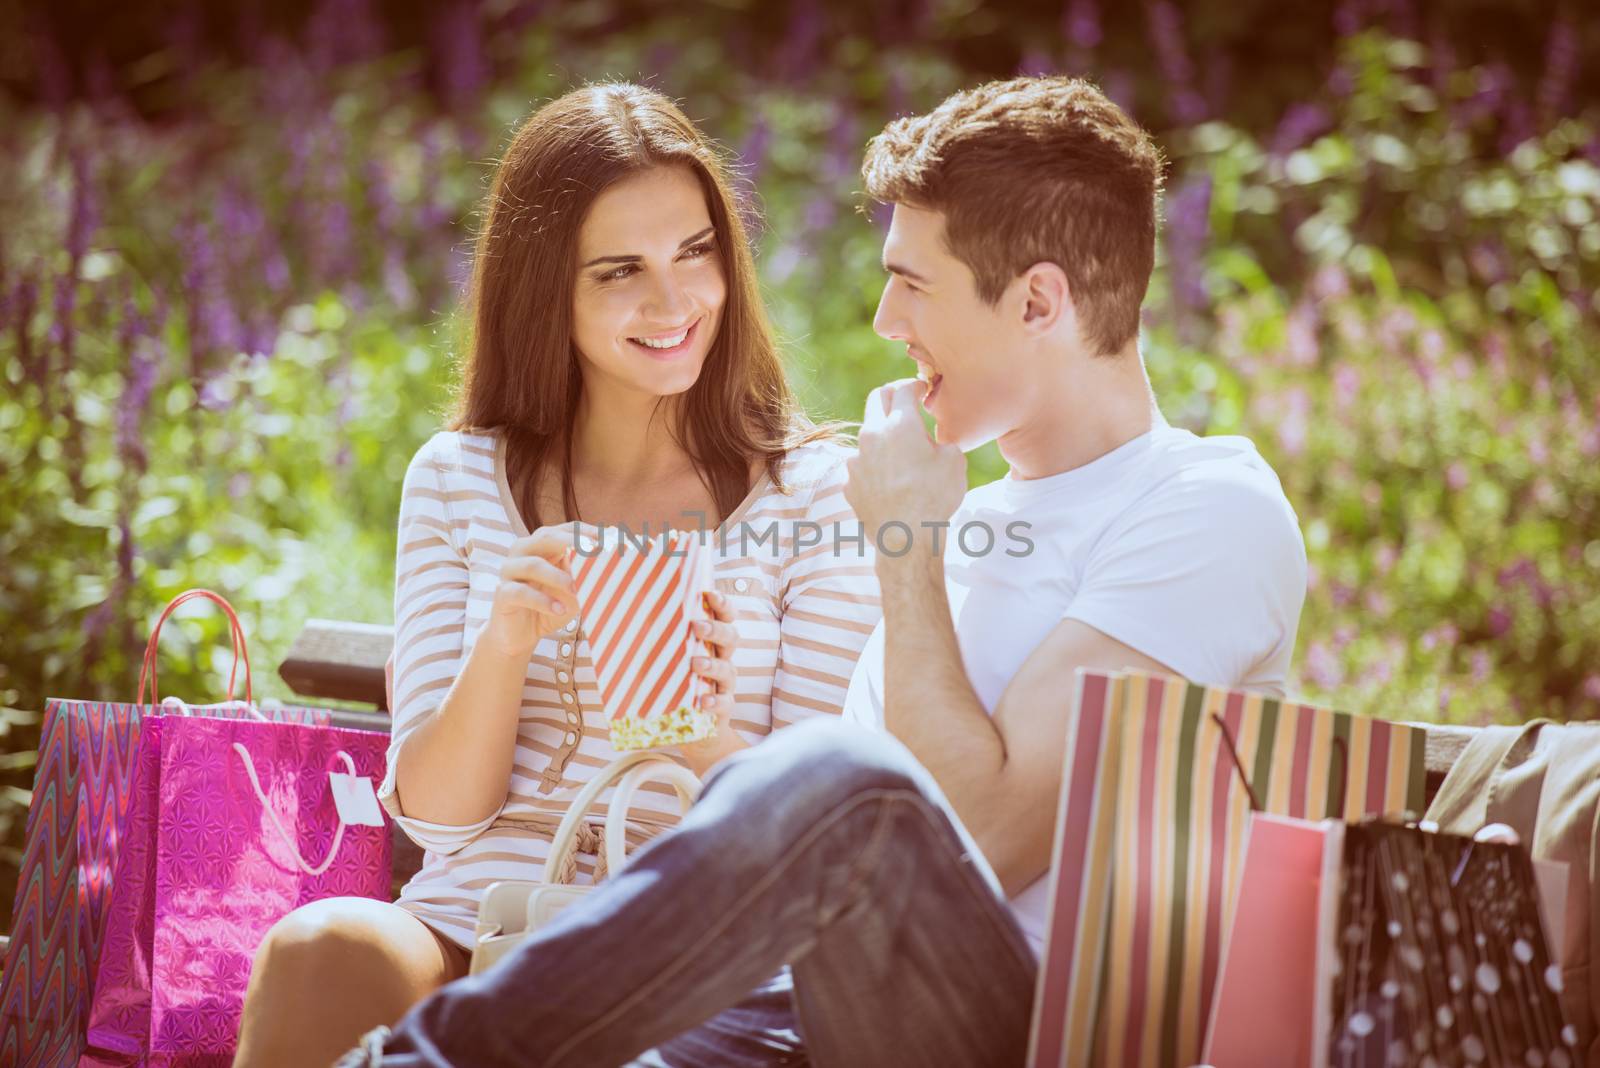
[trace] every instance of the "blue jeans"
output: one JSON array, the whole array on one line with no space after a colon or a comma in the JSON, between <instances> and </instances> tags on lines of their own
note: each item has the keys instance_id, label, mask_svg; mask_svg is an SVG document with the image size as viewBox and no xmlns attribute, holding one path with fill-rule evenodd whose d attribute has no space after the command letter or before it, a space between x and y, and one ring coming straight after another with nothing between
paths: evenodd
<instances>
[{"instance_id":1,"label":"blue jeans","mask_svg":"<svg viewBox=\"0 0 1600 1068\"><path fill-rule=\"evenodd\" d=\"M451 983L413 1008L391 1033L369 1035L369 1055L340 1062L398 1068L669 1066L813 1064L820 1068L1020 1065L1024 1062L1037 965L992 872L926 770L895 739L826 717L792 726L714 768L700 799L677 829L656 839L615 876L535 934L491 971Z\"/></svg>"}]
</instances>

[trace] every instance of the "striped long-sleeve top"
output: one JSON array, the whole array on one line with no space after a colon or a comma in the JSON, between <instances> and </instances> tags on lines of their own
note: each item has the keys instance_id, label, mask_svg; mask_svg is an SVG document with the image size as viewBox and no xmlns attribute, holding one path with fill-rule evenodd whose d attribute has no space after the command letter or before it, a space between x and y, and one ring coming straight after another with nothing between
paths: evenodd
<instances>
[{"instance_id":1,"label":"striped long-sleeve top","mask_svg":"<svg viewBox=\"0 0 1600 1068\"><path fill-rule=\"evenodd\" d=\"M420 449L407 469L400 508L396 567L393 735L379 800L427 856L396 902L444 935L470 948L478 903L485 888L496 880L540 878L554 824L583 784L619 754L610 744L608 724L581 621L537 643L525 676L513 768L500 811L471 826L444 826L408 816L395 784L396 755L410 734L438 709L487 620L502 563L513 541L528 534L507 482L505 438L499 435L441 431ZM717 532L712 581L735 609L739 644L733 660L737 675L733 725L747 743L756 744L774 729L817 714L839 714L854 665L881 612L871 548L843 495L848 445L818 441L793 450L782 463L783 494L765 473ZM678 801L669 787L649 783L636 796L628 816L630 849L678 821ZM592 883L595 857L580 853L576 883ZM610 789L591 811L591 821L603 821Z\"/></svg>"}]
</instances>

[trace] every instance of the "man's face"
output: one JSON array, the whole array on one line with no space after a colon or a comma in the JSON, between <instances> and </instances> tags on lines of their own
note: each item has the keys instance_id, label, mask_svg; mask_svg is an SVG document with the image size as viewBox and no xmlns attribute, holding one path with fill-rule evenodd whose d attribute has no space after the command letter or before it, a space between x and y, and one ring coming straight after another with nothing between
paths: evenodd
<instances>
[{"instance_id":1,"label":"man's face","mask_svg":"<svg viewBox=\"0 0 1600 1068\"><path fill-rule=\"evenodd\" d=\"M1006 298L993 308L979 297L972 271L948 251L943 242L943 214L896 203L883 252L884 268L890 273L873 324L877 333L889 340L906 342L907 352L931 387L923 403L936 422L938 440L969 451L1001 436L1021 422L1028 388L1014 327L1005 320Z\"/></svg>"}]
</instances>

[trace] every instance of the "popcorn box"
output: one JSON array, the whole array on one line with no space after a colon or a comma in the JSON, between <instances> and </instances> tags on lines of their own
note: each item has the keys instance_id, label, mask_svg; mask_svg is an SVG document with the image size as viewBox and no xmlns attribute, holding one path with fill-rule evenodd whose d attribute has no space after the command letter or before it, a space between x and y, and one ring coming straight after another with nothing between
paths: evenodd
<instances>
[{"instance_id":1,"label":"popcorn box","mask_svg":"<svg viewBox=\"0 0 1600 1068\"><path fill-rule=\"evenodd\" d=\"M711 545L704 535L674 530L653 537L601 526L597 534L582 536L571 565L581 620L589 642L599 688L610 716L612 745L619 751L695 742L715 735L714 715L698 707L698 698L711 686L690 671L691 658L702 653L706 645L691 630L692 621L710 618L703 596L711 589Z\"/></svg>"}]
</instances>

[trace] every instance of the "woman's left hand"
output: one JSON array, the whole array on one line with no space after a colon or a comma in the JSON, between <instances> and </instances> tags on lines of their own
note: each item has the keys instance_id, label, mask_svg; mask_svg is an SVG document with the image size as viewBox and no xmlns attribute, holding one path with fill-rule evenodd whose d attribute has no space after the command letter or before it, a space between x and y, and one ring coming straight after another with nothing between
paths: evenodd
<instances>
[{"instance_id":1,"label":"woman's left hand","mask_svg":"<svg viewBox=\"0 0 1600 1068\"><path fill-rule=\"evenodd\" d=\"M704 595L704 603L712 619L693 621L692 630L703 642L703 652L692 659L691 671L707 681L711 691L699 697L698 707L715 715L719 731L730 730L737 678L732 661L738 642L737 632L734 626L734 614L725 596L719 592L711 591Z\"/></svg>"},{"instance_id":2,"label":"woman's left hand","mask_svg":"<svg viewBox=\"0 0 1600 1068\"><path fill-rule=\"evenodd\" d=\"M714 715L717 734L711 738L679 747L695 771L703 776L711 765L735 750L745 748L746 744L733 728L732 720L735 703L737 674L732 661L738 642L734 613L724 594L713 591L705 595L704 603L712 619L695 621L691 627L703 644L703 651L691 659L691 672L706 681L710 691L699 698L697 707Z\"/></svg>"}]
</instances>

